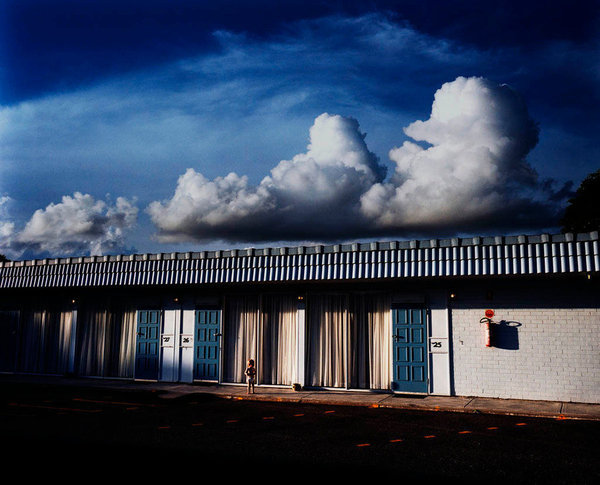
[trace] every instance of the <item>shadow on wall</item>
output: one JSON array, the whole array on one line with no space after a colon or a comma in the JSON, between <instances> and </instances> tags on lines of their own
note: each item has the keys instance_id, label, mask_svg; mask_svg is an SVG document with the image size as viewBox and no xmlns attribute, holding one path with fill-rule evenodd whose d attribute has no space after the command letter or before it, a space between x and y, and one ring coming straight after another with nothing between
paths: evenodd
<instances>
[{"instance_id":1,"label":"shadow on wall","mask_svg":"<svg viewBox=\"0 0 600 485\"><path fill-rule=\"evenodd\" d=\"M522 326L521 322L501 320L500 322L495 322L495 324L491 326L491 342L493 347L509 350L518 350L519 348L518 327Z\"/></svg>"}]
</instances>

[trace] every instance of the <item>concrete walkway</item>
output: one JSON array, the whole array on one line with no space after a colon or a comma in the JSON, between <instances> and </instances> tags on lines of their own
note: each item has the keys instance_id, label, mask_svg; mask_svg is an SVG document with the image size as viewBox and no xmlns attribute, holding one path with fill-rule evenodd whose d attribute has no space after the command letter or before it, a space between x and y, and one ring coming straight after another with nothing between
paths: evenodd
<instances>
[{"instance_id":1,"label":"concrete walkway","mask_svg":"<svg viewBox=\"0 0 600 485\"><path fill-rule=\"evenodd\" d=\"M565 419L600 420L600 404L594 404L552 401L541 401L455 396L417 396L365 391L302 390L298 392L288 388L270 387L256 387L255 394L247 394L244 385L190 384L96 379L71 378L46 376L12 375L0 375L0 383L26 383L37 385L75 386L93 388L124 389L157 392L158 398L171 399L194 394L210 394L221 398L258 401L287 402L334 405L375 407L414 410L497 414Z\"/></svg>"}]
</instances>

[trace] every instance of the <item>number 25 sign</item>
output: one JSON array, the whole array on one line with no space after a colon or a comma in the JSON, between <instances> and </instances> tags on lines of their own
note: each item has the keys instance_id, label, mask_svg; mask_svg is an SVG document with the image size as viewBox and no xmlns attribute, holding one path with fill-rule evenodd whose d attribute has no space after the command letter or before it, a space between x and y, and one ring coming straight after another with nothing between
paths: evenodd
<instances>
[{"instance_id":1,"label":"number 25 sign","mask_svg":"<svg viewBox=\"0 0 600 485\"><path fill-rule=\"evenodd\" d=\"M447 353L448 351L447 338L433 338L433 337L429 339L430 347L430 352L433 353Z\"/></svg>"}]
</instances>

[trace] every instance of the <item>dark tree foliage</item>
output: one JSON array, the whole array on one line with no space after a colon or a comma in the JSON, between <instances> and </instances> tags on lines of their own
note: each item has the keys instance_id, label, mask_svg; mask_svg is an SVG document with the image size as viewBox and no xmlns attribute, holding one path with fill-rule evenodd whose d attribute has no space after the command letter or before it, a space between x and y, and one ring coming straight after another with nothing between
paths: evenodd
<instances>
[{"instance_id":1,"label":"dark tree foliage","mask_svg":"<svg viewBox=\"0 0 600 485\"><path fill-rule=\"evenodd\" d=\"M8 261L8 257L7 259L6 256L2 254L0 254L0 262Z\"/></svg>"},{"instance_id":2,"label":"dark tree foliage","mask_svg":"<svg viewBox=\"0 0 600 485\"><path fill-rule=\"evenodd\" d=\"M563 217L560 222L562 226L562 232L587 232L600 230L600 169L590 174L584 179L572 198L569 200L569 204L566 209Z\"/></svg>"}]
</instances>

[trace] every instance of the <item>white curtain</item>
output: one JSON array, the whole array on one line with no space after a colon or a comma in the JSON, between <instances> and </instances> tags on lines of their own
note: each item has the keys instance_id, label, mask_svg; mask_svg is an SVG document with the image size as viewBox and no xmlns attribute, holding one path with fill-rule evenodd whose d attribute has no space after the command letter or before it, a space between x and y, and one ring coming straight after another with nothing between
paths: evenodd
<instances>
[{"instance_id":1,"label":"white curtain","mask_svg":"<svg viewBox=\"0 0 600 485\"><path fill-rule=\"evenodd\" d=\"M0 372L11 372L15 371L16 362L17 348L20 313L19 311L0 311Z\"/></svg>"},{"instance_id":2,"label":"white curtain","mask_svg":"<svg viewBox=\"0 0 600 485\"><path fill-rule=\"evenodd\" d=\"M389 389L391 382L390 378L391 360L391 326L390 297L382 294L349 294L347 295L312 295L308 296L307 323L307 381L309 385L317 387L340 387L372 389Z\"/></svg>"},{"instance_id":3,"label":"white curtain","mask_svg":"<svg viewBox=\"0 0 600 485\"><path fill-rule=\"evenodd\" d=\"M62 311L54 316L54 330L53 335L56 343L50 347L56 352L56 356L53 359L52 356L49 360L54 368L54 372L60 374L64 374L68 371L71 354L71 344L72 322L73 311Z\"/></svg>"},{"instance_id":4,"label":"white curtain","mask_svg":"<svg viewBox=\"0 0 600 485\"><path fill-rule=\"evenodd\" d=\"M84 376L94 376L98 377L103 375L104 353L104 349L106 330L107 310L92 309L88 308L83 311L79 312L80 317L78 324L78 374Z\"/></svg>"},{"instance_id":5,"label":"white curtain","mask_svg":"<svg viewBox=\"0 0 600 485\"><path fill-rule=\"evenodd\" d=\"M370 371L369 364L370 360L369 351L369 303L363 295L353 295L350 299L349 326L350 335L349 342L349 351L348 355L350 375L349 388L369 388L370 380Z\"/></svg>"},{"instance_id":6,"label":"white curtain","mask_svg":"<svg viewBox=\"0 0 600 485\"><path fill-rule=\"evenodd\" d=\"M46 309L35 309L25 313L19 329L19 354L17 367L19 371L24 372L51 374L63 374L67 372L70 358L70 342L72 326L72 312Z\"/></svg>"},{"instance_id":7,"label":"white curtain","mask_svg":"<svg viewBox=\"0 0 600 485\"><path fill-rule=\"evenodd\" d=\"M118 361L116 377L130 378L134 377L136 334L136 311L133 309L128 309L122 313L122 322L120 334L120 339L116 340L118 345Z\"/></svg>"},{"instance_id":8,"label":"white curtain","mask_svg":"<svg viewBox=\"0 0 600 485\"><path fill-rule=\"evenodd\" d=\"M261 311L260 356L258 363L258 370L259 382L264 384L291 385L295 379L295 373L297 358L297 296L265 295L262 299Z\"/></svg>"},{"instance_id":9,"label":"white curtain","mask_svg":"<svg viewBox=\"0 0 600 485\"><path fill-rule=\"evenodd\" d=\"M259 316L259 297L255 295L247 296L228 296L225 301L224 318L224 374L223 378L225 382L240 383L245 382L244 372L248 359L258 360L257 355L257 343Z\"/></svg>"},{"instance_id":10,"label":"white curtain","mask_svg":"<svg viewBox=\"0 0 600 485\"><path fill-rule=\"evenodd\" d=\"M311 386L324 387L346 387L346 359L348 304L348 299L346 295L309 295L307 313L308 318L307 327L308 331L307 336L308 353L307 358L308 367L307 372L307 381Z\"/></svg>"},{"instance_id":11,"label":"white curtain","mask_svg":"<svg viewBox=\"0 0 600 485\"><path fill-rule=\"evenodd\" d=\"M350 327L349 357L350 377L349 387L353 388L376 389L389 389L391 382L391 359L392 355L391 338L391 298L386 295L357 294L351 296L351 307L349 315Z\"/></svg>"},{"instance_id":12,"label":"white curtain","mask_svg":"<svg viewBox=\"0 0 600 485\"><path fill-rule=\"evenodd\" d=\"M89 307L80 312L81 318L78 324L78 374L83 376L133 378L135 343L135 310L108 309L104 307Z\"/></svg>"}]
</instances>

